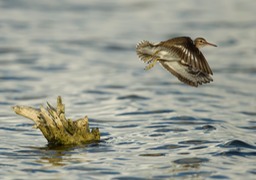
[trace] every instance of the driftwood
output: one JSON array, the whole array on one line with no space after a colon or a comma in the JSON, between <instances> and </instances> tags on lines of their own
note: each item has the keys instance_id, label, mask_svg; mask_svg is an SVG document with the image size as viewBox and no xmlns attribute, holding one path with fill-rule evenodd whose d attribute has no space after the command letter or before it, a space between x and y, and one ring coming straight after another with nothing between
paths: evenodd
<instances>
[{"instance_id":1,"label":"driftwood","mask_svg":"<svg viewBox=\"0 0 256 180\"><path fill-rule=\"evenodd\" d=\"M47 140L50 145L78 145L100 140L100 133L98 128L93 128L90 132L89 126L88 119L86 115L84 118L73 121L70 119L66 119L65 114L65 107L60 96L57 99L57 108L52 107L48 102L47 105L49 105L45 108L42 106L38 109L26 106L14 106L13 109L16 114L20 115L32 120L35 124L34 127L39 128L44 136Z\"/></svg>"}]
</instances>

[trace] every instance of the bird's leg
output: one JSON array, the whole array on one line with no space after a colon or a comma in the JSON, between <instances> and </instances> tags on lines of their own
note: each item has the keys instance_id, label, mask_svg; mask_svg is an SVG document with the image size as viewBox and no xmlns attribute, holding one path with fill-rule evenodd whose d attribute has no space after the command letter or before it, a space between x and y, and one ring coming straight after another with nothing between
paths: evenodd
<instances>
[{"instance_id":1,"label":"bird's leg","mask_svg":"<svg viewBox=\"0 0 256 180\"><path fill-rule=\"evenodd\" d=\"M153 57L149 64L145 67L145 70L149 70L149 69L153 68L159 59L160 58L154 58L153 60Z\"/></svg>"},{"instance_id":2,"label":"bird's leg","mask_svg":"<svg viewBox=\"0 0 256 180\"><path fill-rule=\"evenodd\" d=\"M152 60L152 56L150 55L149 55L145 57L144 56L142 60L145 61L143 62L149 64Z\"/></svg>"},{"instance_id":3,"label":"bird's leg","mask_svg":"<svg viewBox=\"0 0 256 180\"><path fill-rule=\"evenodd\" d=\"M157 55L160 51L161 50L156 50L158 51L154 52L154 54L151 54L153 55L149 58L152 60L148 60L147 63L149 64L153 62L157 57Z\"/></svg>"},{"instance_id":4,"label":"bird's leg","mask_svg":"<svg viewBox=\"0 0 256 180\"><path fill-rule=\"evenodd\" d=\"M149 69L153 68L159 59L159 57L157 57L158 52L160 52L160 50L156 51L152 56L151 61L150 59L147 63L149 64L145 67L145 70L149 70Z\"/></svg>"}]
</instances>

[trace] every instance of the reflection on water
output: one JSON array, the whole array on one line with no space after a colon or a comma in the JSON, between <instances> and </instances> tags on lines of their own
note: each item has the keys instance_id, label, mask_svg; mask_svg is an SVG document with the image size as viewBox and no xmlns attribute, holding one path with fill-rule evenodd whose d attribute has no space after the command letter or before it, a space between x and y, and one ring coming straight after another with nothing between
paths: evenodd
<instances>
[{"instance_id":1,"label":"reflection on water","mask_svg":"<svg viewBox=\"0 0 256 180\"><path fill-rule=\"evenodd\" d=\"M45 179L160 179L254 179L256 172L255 165L256 95L255 30L256 26L253 0L246 3L235 0L231 2L218 0L213 4L206 1L173 2L169 1L158 2L154 1L109 1L105 3L101 1L66 0L61 3L49 0L41 1L23 0L25 1L4 1L0 3L1 14L0 19L0 108L0 138L1 142L0 153L0 179L26 179L30 178ZM188 87L158 66L149 71L143 71L144 66L135 53L135 44L144 39L156 42L181 35L196 37L201 36L218 45L217 49L202 49L204 54L213 70L214 83L197 88ZM38 107L47 101L54 102L58 94L62 96L66 106L68 117L76 119L87 114L90 120L90 127L99 127L103 139L98 143L75 147L48 147L40 131L31 128L32 122L13 113L11 107L18 104Z\"/></svg>"},{"instance_id":2,"label":"reflection on water","mask_svg":"<svg viewBox=\"0 0 256 180\"><path fill-rule=\"evenodd\" d=\"M36 162L39 164L42 164L54 166L65 166L69 164L77 163L81 163L83 159L72 157L72 150L74 150L78 148L86 148L85 144L83 147L48 147L50 146L44 147L25 147L31 149L32 153L36 154L41 156L39 160L38 158ZM86 161L85 159L84 161Z\"/></svg>"}]
</instances>

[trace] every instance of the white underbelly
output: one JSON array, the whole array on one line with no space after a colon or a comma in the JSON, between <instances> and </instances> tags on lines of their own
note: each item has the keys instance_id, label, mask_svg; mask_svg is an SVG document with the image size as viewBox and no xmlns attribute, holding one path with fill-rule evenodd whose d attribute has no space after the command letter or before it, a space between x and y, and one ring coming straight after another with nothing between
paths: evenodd
<instances>
[{"instance_id":1,"label":"white underbelly","mask_svg":"<svg viewBox=\"0 0 256 180\"><path fill-rule=\"evenodd\" d=\"M180 60L178 56L176 54L172 53L168 52L170 51L160 50L158 53L156 49L157 54L155 55L158 56L160 59L168 61L179 61Z\"/></svg>"}]
</instances>

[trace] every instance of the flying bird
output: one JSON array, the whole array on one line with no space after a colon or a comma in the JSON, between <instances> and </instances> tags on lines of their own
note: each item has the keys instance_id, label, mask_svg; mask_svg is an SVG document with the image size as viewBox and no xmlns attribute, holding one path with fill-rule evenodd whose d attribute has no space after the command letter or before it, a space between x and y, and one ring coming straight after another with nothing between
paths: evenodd
<instances>
[{"instance_id":1,"label":"flying bird","mask_svg":"<svg viewBox=\"0 0 256 180\"><path fill-rule=\"evenodd\" d=\"M196 87L205 83L209 83L213 80L211 76L213 73L203 54L199 49L203 47L208 45L212 46L217 47L217 45L207 42L204 38L200 37L196 38L194 41L189 37L175 37L177 38L170 39L166 41L162 41L158 43L152 43L148 41L142 41L137 44L136 48L136 52L139 58L143 61L148 64L145 68L146 71L154 67L154 66L158 61L162 67L163 67L175 76L182 82L191 86Z\"/></svg>"}]
</instances>

